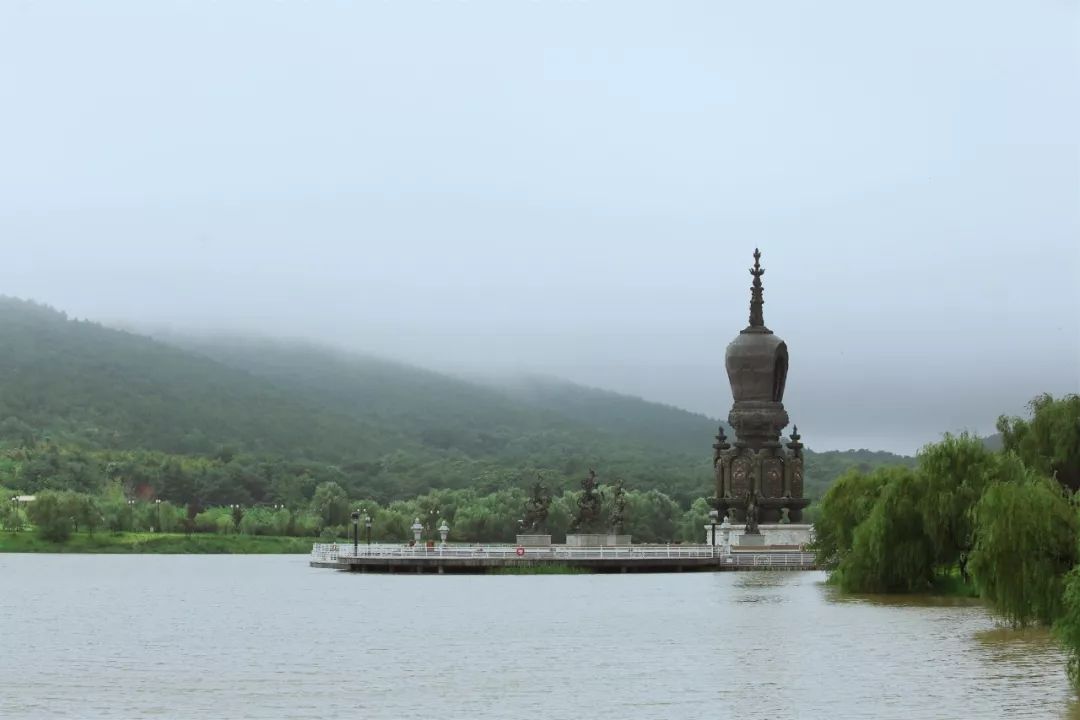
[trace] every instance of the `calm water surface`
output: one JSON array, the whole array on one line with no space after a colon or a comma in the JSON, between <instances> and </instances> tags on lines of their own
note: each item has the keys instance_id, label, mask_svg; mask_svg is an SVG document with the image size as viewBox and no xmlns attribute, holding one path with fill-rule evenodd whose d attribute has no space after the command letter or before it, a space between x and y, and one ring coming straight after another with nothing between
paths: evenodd
<instances>
[{"instance_id":1,"label":"calm water surface","mask_svg":"<svg viewBox=\"0 0 1080 720\"><path fill-rule=\"evenodd\" d=\"M818 573L737 573L658 575L475 577L354 575L308 568L303 556L150 556L0 555L0 718L370 718L443 720L485 718L923 718L1063 718L1076 713L1064 670L1064 656L1044 634L1001 631L982 608L964 603L848 600L836 597Z\"/></svg>"}]
</instances>

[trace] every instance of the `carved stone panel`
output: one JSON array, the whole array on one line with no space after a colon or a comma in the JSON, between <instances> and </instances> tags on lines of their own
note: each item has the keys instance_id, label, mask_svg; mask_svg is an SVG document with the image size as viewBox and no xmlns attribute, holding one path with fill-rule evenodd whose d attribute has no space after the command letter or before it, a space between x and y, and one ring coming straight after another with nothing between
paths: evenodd
<instances>
[{"instance_id":1,"label":"carved stone panel","mask_svg":"<svg viewBox=\"0 0 1080 720\"><path fill-rule=\"evenodd\" d=\"M791 465L791 496L795 498L803 498L803 488L804 484L803 475L804 470L802 458L792 458L788 461Z\"/></svg>"},{"instance_id":2,"label":"carved stone panel","mask_svg":"<svg viewBox=\"0 0 1080 720\"><path fill-rule=\"evenodd\" d=\"M732 463L731 486L732 497L743 498L750 491L751 473L751 465L750 460L746 457L738 457Z\"/></svg>"},{"instance_id":3,"label":"carved stone panel","mask_svg":"<svg viewBox=\"0 0 1080 720\"><path fill-rule=\"evenodd\" d=\"M771 458L764 460L762 468L763 482L763 495L766 497L781 497L783 494L783 464L781 460L777 458Z\"/></svg>"}]
</instances>

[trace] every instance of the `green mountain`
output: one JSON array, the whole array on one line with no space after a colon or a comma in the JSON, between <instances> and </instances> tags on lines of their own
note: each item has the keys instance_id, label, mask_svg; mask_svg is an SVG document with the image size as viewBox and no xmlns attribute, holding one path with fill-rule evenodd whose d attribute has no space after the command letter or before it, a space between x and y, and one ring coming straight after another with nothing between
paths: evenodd
<instances>
[{"instance_id":1,"label":"green mountain","mask_svg":"<svg viewBox=\"0 0 1080 720\"><path fill-rule=\"evenodd\" d=\"M254 454L286 454L299 457L333 459L376 452L404 440L382 425L336 414L298 393L280 389L248 373L137 335L70 318L48 306L0 297L0 438L11 440L35 435L94 448L129 449L144 448L173 453L207 454L229 445Z\"/></svg>"},{"instance_id":2,"label":"green mountain","mask_svg":"<svg viewBox=\"0 0 1080 720\"><path fill-rule=\"evenodd\" d=\"M575 486L591 466L605 479L622 478L629 488L662 490L684 505L711 492L710 448L716 420L639 399L538 377L490 386L396 363L298 343L228 338L167 338L167 342L78 320L33 302L0 297L0 448L8 448L0 467L0 484L31 490L54 486L91 490L117 478L179 502L296 502L310 497L317 482L334 479L351 495L384 502L411 497L439 488L472 488L483 493L527 485L540 475L556 490ZM885 453L808 455L808 488L821 488L846 467L904 460Z\"/></svg>"},{"instance_id":3,"label":"green mountain","mask_svg":"<svg viewBox=\"0 0 1080 720\"><path fill-rule=\"evenodd\" d=\"M511 396L533 405L571 417L596 429L626 437L651 447L661 447L695 457L711 452L711 447L719 422L711 418L666 405L643 401L639 398L582 386L559 380L533 377L505 383L501 386ZM820 497L834 478L853 468L865 472L882 465L899 465L914 466L915 458L882 451L856 450L818 452L806 450L806 492L809 497ZM727 423L723 423L727 435L733 434Z\"/></svg>"},{"instance_id":4,"label":"green mountain","mask_svg":"<svg viewBox=\"0 0 1080 720\"><path fill-rule=\"evenodd\" d=\"M714 419L667 405L645 401L636 397L579 385L558 379L531 376L505 381L495 386L508 396L531 407L539 408L570 418L593 429L616 435L651 446L685 454L711 456L713 439L720 423ZM726 432L731 435L730 427L724 422Z\"/></svg>"}]
</instances>

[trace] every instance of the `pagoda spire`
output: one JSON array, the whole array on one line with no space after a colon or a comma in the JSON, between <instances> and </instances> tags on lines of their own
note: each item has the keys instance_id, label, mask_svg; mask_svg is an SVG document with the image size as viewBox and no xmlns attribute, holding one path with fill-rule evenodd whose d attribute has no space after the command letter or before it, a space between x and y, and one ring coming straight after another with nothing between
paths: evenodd
<instances>
[{"instance_id":1,"label":"pagoda spire","mask_svg":"<svg viewBox=\"0 0 1080 720\"><path fill-rule=\"evenodd\" d=\"M756 248L753 254L754 260L754 267L749 270L753 278L751 290L750 314L749 318L750 328L765 328L763 317L763 286L761 281L761 277L766 271L761 267L759 262L761 255L760 250Z\"/></svg>"}]
</instances>

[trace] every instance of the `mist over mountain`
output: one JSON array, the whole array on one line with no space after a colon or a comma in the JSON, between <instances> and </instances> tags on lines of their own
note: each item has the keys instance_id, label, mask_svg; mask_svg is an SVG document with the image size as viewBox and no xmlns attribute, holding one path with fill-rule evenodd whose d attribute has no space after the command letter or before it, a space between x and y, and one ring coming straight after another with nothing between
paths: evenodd
<instances>
[{"instance_id":1,"label":"mist over mountain","mask_svg":"<svg viewBox=\"0 0 1080 720\"><path fill-rule=\"evenodd\" d=\"M537 376L482 384L402 364L302 342L227 336L169 336L166 341L67 317L61 312L27 301L1 298L0 313L0 442L13 450L11 472L46 448L56 473L61 464L56 449L72 463L87 465L98 452L106 464L110 453L158 453L157 465L203 456L227 467L242 461L243 466L208 490L217 501L267 501L273 497L302 497L318 478L334 478L356 496L386 501L414 496L432 489L473 487L486 491L527 485L540 476L556 488L574 487L590 467L609 480L622 478L630 488L664 491L683 504L712 493L711 446L718 422L708 417L622 395ZM885 452L813 453L807 455L807 494L814 497L845 468L911 461Z\"/></svg>"},{"instance_id":2,"label":"mist over mountain","mask_svg":"<svg viewBox=\"0 0 1080 720\"><path fill-rule=\"evenodd\" d=\"M888 8L850 0L777 9L761 3L644 2L432 3L421 14L403 3L158 3L112 0L69 9L49 3L0 3L0 77L19 111L0 116L0 136L9 138L0 175L0 292L39 300L112 325L293 338L386 357L449 374L542 374L723 418L732 403L723 366L725 346L746 324L751 252L763 251L766 324L789 343L791 362L785 405L811 448L871 448L910 453L949 430L991 434L997 414L1022 414L1033 395L1080 392L1080 174L1080 77L1072 3L897 4Z\"/></svg>"}]
</instances>

